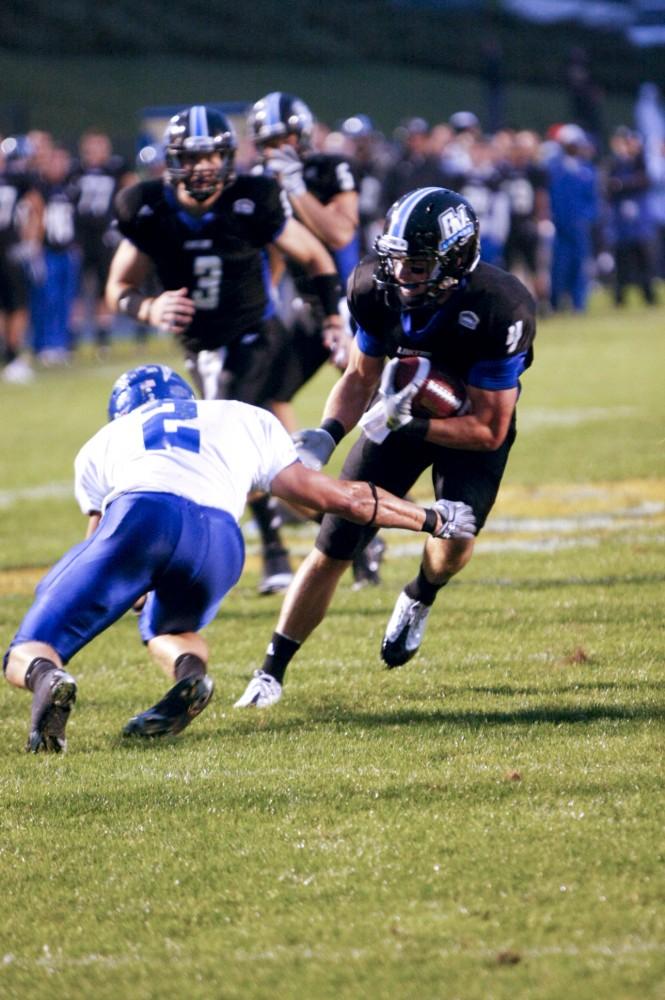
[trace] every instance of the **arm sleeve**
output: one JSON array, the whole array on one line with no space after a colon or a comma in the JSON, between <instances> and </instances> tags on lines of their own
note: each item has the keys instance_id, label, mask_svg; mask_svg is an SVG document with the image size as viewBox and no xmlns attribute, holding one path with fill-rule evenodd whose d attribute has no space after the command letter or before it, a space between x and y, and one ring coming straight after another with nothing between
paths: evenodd
<instances>
[{"instance_id":1,"label":"arm sleeve","mask_svg":"<svg viewBox=\"0 0 665 1000\"><path fill-rule=\"evenodd\" d=\"M489 390L497 390L513 388L519 386L519 377L525 369L526 365L527 352L523 351L518 354L502 358L478 361L470 369L467 380L469 384L477 388Z\"/></svg>"},{"instance_id":2,"label":"arm sleeve","mask_svg":"<svg viewBox=\"0 0 665 1000\"><path fill-rule=\"evenodd\" d=\"M299 460L296 448L288 433L274 415L266 411L261 411L263 436L260 445L261 458L260 469L253 483L253 488L270 491L272 481L283 469Z\"/></svg>"},{"instance_id":3,"label":"arm sleeve","mask_svg":"<svg viewBox=\"0 0 665 1000\"><path fill-rule=\"evenodd\" d=\"M359 349L365 354L374 357L381 357L385 356L386 352L384 344L361 327L359 327L356 334L356 338Z\"/></svg>"},{"instance_id":4,"label":"arm sleeve","mask_svg":"<svg viewBox=\"0 0 665 1000\"><path fill-rule=\"evenodd\" d=\"M104 500L110 491L110 486L103 473L103 448L98 434L87 442L77 454L74 465L75 473L75 496L80 508L84 514L102 510Z\"/></svg>"}]
</instances>

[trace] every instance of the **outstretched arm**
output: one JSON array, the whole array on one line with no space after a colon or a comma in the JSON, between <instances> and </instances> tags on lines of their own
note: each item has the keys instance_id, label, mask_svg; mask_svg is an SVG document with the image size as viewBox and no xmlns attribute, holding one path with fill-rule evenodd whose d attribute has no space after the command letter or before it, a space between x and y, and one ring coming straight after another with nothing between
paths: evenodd
<instances>
[{"instance_id":1,"label":"outstretched arm","mask_svg":"<svg viewBox=\"0 0 665 1000\"><path fill-rule=\"evenodd\" d=\"M398 497L371 483L355 481L336 480L320 472L309 469L299 462L295 462L281 471L272 481L271 492L284 500L322 512L335 514L360 525L423 531L438 537L472 537L475 533L475 520L471 509L466 504L441 501L427 509Z\"/></svg>"}]
</instances>

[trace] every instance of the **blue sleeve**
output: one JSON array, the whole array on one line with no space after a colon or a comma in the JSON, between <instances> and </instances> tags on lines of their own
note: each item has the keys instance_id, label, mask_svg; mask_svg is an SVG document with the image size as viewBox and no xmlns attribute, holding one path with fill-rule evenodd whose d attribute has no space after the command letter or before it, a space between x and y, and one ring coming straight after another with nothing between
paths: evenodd
<instances>
[{"instance_id":1,"label":"blue sleeve","mask_svg":"<svg viewBox=\"0 0 665 1000\"><path fill-rule=\"evenodd\" d=\"M385 346L378 340L365 331L362 327L358 327L356 335L356 341L359 348L364 354L374 357L384 357L386 354Z\"/></svg>"},{"instance_id":2,"label":"blue sleeve","mask_svg":"<svg viewBox=\"0 0 665 1000\"><path fill-rule=\"evenodd\" d=\"M496 390L515 388L519 387L519 377L524 370L527 352L526 351L503 358L488 360L481 360L472 366L466 380L468 384L481 389Z\"/></svg>"}]
</instances>

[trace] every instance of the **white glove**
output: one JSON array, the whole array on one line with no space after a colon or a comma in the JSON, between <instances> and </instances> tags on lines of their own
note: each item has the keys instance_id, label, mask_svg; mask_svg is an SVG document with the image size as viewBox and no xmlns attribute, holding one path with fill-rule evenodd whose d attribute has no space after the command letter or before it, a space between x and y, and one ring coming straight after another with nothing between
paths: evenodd
<instances>
[{"instance_id":1,"label":"white glove","mask_svg":"<svg viewBox=\"0 0 665 1000\"><path fill-rule=\"evenodd\" d=\"M23 267L31 283L36 286L43 285L46 279L46 262L42 245L37 240L22 240L14 245L10 250L8 256Z\"/></svg>"},{"instance_id":2,"label":"white glove","mask_svg":"<svg viewBox=\"0 0 665 1000\"><path fill-rule=\"evenodd\" d=\"M409 383L399 391L395 389L394 380L396 370L400 362L400 358L394 358L385 366L382 376L379 392L380 399L385 412L385 423L390 431L395 431L409 423L413 419L412 408L413 399L429 374L431 365L429 359L419 356L416 373Z\"/></svg>"},{"instance_id":3,"label":"white glove","mask_svg":"<svg viewBox=\"0 0 665 1000\"><path fill-rule=\"evenodd\" d=\"M419 358L419 365L413 380L403 389L398 391L394 389L394 373L400 359L395 358L388 363L384 369L379 392L380 399L360 418L359 425L372 443L381 444L392 431L409 423L412 418L411 406L413 398L429 373L431 363L425 358Z\"/></svg>"},{"instance_id":4,"label":"white glove","mask_svg":"<svg viewBox=\"0 0 665 1000\"><path fill-rule=\"evenodd\" d=\"M440 515L442 523L440 528L433 533L433 537L442 538L462 538L469 539L473 538L476 532L476 520L472 508L463 502L440 499L433 504L432 508Z\"/></svg>"},{"instance_id":5,"label":"white glove","mask_svg":"<svg viewBox=\"0 0 665 1000\"><path fill-rule=\"evenodd\" d=\"M298 154L294 148L288 145L270 150L268 164L270 171L277 176L282 188L287 195L293 195L297 196L305 193L306 189L303 177L303 164Z\"/></svg>"},{"instance_id":6,"label":"white glove","mask_svg":"<svg viewBox=\"0 0 665 1000\"><path fill-rule=\"evenodd\" d=\"M328 431L321 428L306 429L295 432L292 437L297 449L298 456L303 464L308 468L317 471L328 462L336 446L336 442Z\"/></svg>"}]
</instances>

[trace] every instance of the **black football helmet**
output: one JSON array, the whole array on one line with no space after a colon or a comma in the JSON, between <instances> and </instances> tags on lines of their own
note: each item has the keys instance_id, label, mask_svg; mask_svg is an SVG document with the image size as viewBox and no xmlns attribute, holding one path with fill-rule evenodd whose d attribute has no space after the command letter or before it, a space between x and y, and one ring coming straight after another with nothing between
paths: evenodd
<instances>
[{"instance_id":1,"label":"black football helmet","mask_svg":"<svg viewBox=\"0 0 665 1000\"><path fill-rule=\"evenodd\" d=\"M200 105L185 109L171 118L166 129L163 142L165 151L166 179L175 187L182 181L188 194L196 200L203 202L220 190L222 185L232 177L237 141L234 128L224 114L216 110ZM196 169L197 159L217 152L221 154L221 166L217 169L204 170Z\"/></svg>"},{"instance_id":2,"label":"black football helmet","mask_svg":"<svg viewBox=\"0 0 665 1000\"><path fill-rule=\"evenodd\" d=\"M265 144L283 136L296 135L298 140L298 151L303 152L309 149L314 121L313 115L307 105L298 97L282 92L271 92L256 102L249 113L247 121L247 130L258 150Z\"/></svg>"},{"instance_id":3,"label":"black football helmet","mask_svg":"<svg viewBox=\"0 0 665 1000\"><path fill-rule=\"evenodd\" d=\"M388 211L383 232L375 242L374 247L379 257L379 263L374 280L377 287L385 291L392 303L402 308L416 308L435 300L445 291L455 286L477 266L480 254L479 226L477 217L469 201L456 192L445 188L429 187L414 190L401 197ZM395 267L396 263L413 260L431 262L430 271L417 281L413 280L409 283L399 280ZM416 294L413 290L422 287L422 292Z\"/></svg>"}]
</instances>

